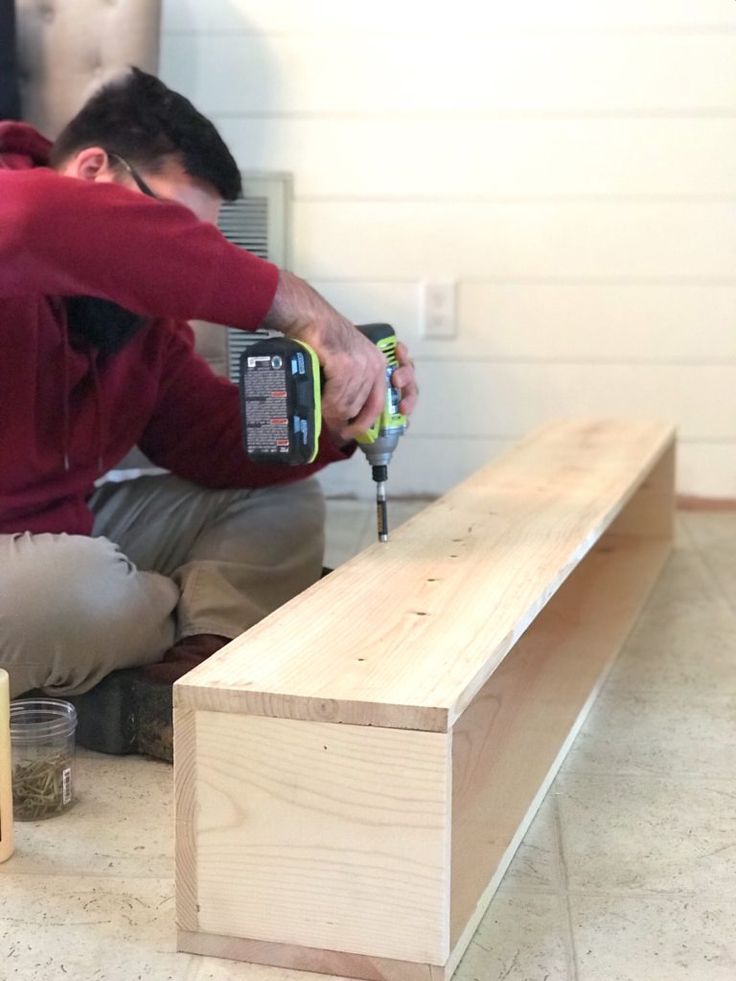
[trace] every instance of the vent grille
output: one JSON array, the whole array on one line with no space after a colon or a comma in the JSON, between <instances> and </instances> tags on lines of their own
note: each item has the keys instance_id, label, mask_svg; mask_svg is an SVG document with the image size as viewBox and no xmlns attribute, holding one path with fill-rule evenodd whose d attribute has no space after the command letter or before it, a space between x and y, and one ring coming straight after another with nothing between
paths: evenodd
<instances>
[{"instance_id":1,"label":"vent grille","mask_svg":"<svg viewBox=\"0 0 736 981\"><path fill-rule=\"evenodd\" d=\"M228 240L262 258L270 261L283 268L288 267L288 225L291 190L291 178L287 175L253 175L243 174L244 196L236 201L223 204L219 218L219 228ZM237 383L241 354L252 338L252 334L229 327L226 332L227 342L226 371L230 380Z\"/></svg>"},{"instance_id":2,"label":"vent grille","mask_svg":"<svg viewBox=\"0 0 736 981\"><path fill-rule=\"evenodd\" d=\"M233 243L265 259L269 259L269 199L263 195L258 197L244 198L223 204L220 212L219 223L220 231Z\"/></svg>"}]
</instances>

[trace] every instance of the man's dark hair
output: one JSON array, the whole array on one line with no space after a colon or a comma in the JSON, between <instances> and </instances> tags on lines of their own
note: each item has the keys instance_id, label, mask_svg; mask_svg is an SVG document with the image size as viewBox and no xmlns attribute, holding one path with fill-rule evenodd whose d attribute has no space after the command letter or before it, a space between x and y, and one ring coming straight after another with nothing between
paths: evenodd
<instances>
[{"instance_id":1,"label":"man's dark hair","mask_svg":"<svg viewBox=\"0 0 736 981\"><path fill-rule=\"evenodd\" d=\"M110 153L118 154L134 166L157 174L169 156L177 159L187 174L212 185L224 200L235 200L242 192L241 176L237 164L213 124L183 96L171 90L157 78L133 66L129 73L106 84L92 96L59 135L51 151L51 165L57 167L72 155L90 146L100 146Z\"/></svg>"}]
</instances>

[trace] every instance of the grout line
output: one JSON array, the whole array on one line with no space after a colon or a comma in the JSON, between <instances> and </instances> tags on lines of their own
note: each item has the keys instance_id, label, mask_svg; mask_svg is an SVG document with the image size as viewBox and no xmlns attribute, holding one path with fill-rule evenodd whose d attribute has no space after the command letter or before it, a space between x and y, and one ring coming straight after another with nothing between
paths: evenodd
<instances>
[{"instance_id":1,"label":"grout line","mask_svg":"<svg viewBox=\"0 0 736 981\"><path fill-rule=\"evenodd\" d=\"M579 970L577 953L574 935L572 911L570 901L567 864L565 856L559 800L560 793L552 793L551 798L555 841L557 846L556 851L558 860L557 869L560 885L558 892L558 900L563 906L563 917L565 925L565 947L568 964L568 975L571 981L579 981Z\"/></svg>"}]
</instances>

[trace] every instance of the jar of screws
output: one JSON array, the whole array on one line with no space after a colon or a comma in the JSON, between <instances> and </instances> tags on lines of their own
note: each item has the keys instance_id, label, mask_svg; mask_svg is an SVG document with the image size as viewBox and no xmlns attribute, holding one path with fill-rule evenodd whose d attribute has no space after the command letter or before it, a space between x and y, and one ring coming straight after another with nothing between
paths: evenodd
<instances>
[{"instance_id":1,"label":"jar of screws","mask_svg":"<svg viewBox=\"0 0 736 981\"><path fill-rule=\"evenodd\" d=\"M73 802L73 770L77 716L74 706L67 701L58 699L32 698L12 701L10 708L10 725L12 760L12 789L14 818L19 821L33 821L55 816L65 811Z\"/></svg>"}]
</instances>

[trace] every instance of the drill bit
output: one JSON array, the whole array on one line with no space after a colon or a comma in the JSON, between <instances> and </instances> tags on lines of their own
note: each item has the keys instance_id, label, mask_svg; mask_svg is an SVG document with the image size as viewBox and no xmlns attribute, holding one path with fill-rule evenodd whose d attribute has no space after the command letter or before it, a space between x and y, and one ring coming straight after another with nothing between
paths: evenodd
<instances>
[{"instance_id":1,"label":"drill bit","mask_svg":"<svg viewBox=\"0 0 736 981\"><path fill-rule=\"evenodd\" d=\"M386 491L386 484L384 480L376 482L376 498L378 538L380 542L388 542L388 525L387 514Z\"/></svg>"}]
</instances>

